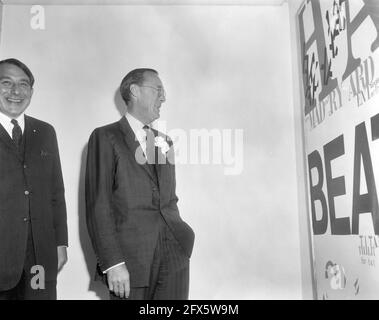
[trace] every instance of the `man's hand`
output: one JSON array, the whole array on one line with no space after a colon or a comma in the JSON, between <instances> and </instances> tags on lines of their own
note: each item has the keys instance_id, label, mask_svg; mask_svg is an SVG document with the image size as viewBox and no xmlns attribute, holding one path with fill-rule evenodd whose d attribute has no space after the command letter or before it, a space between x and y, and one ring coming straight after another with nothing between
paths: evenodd
<instances>
[{"instance_id":1,"label":"man's hand","mask_svg":"<svg viewBox=\"0 0 379 320\"><path fill-rule=\"evenodd\" d=\"M107 276L108 284L110 292L111 291L117 296L121 298L129 298L130 288L129 273L127 269L125 264L122 264L111 269L106 272Z\"/></svg>"},{"instance_id":2,"label":"man's hand","mask_svg":"<svg viewBox=\"0 0 379 320\"><path fill-rule=\"evenodd\" d=\"M61 270L66 263L68 259L67 254L67 247L65 246L59 246L57 247L58 261L58 273Z\"/></svg>"}]
</instances>

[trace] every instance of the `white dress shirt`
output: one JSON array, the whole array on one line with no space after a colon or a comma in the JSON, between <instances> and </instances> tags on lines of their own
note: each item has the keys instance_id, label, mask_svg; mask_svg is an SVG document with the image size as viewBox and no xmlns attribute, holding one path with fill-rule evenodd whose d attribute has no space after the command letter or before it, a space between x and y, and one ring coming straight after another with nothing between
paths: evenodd
<instances>
[{"instance_id":1,"label":"white dress shirt","mask_svg":"<svg viewBox=\"0 0 379 320\"><path fill-rule=\"evenodd\" d=\"M0 123L4 128L12 139L12 131L14 127L14 126L11 122L12 119L13 119L17 120L20 127L21 127L22 133L24 133L25 125L25 120L24 113L23 113L16 118L12 118L11 118L4 114L0 112Z\"/></svg>"},{"instance_id":2,"label":"white dress shirt","mask_svg":"<svg viewBox=\"0 0 379 320\"><path fill-rule=\"evenodd\" d=\"M142 128L146 125L140 121L130 114L126 112L125 116L130 126L136 137L136 138L140 144L145 155L146 153L146 131ZM121 262L103 271L103 273L106 273L111 269L121 265L125 264L125 262Z\"/></svg>"},{"instance_id":3,"label":"white dress shirt","mask_svg":"<svg viewBox=\"0 0 379 320\"><path fill-rule=\"evenodd\" d=\"M146 153L146 137L147 135L145 129L142 128L146 125L144 124L133 116L128 113L127 112L125 116L129 123L131 128L133 131L138 141L139 142L144 153L145 155Z\"/></svg>"}]
</instances>

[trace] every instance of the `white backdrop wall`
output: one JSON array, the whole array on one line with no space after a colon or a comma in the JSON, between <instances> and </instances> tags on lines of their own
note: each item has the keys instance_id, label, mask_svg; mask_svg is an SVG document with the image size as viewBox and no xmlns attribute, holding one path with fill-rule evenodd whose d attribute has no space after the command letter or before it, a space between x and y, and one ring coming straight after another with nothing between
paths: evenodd
<instances>
[{"instance_id":1,"label":"white backdrop wall","mask_svg":"<svg viewBox=\"0 0 379 320\"><path fill-rule=\"evenodd\" d=\"M4 5L0 53L1 58L16 57L25 62L35 74L36 81L34 97L27 113L55 125L58 137L66 191L69 229L69 262L58 276L58 299L95 299L107 297L105 288L91 281L95 260L85 227L84 196L84 179L86 144L91 131L96 127L119 120L123 105L115 92L123 76L135 67L151 67L159 71L167 93L167 100L161 111L161 119L166 120L168 130L181 128L189 133L191 129L243 129L243 172L238 175L224 175L224 165L177 164L177 192L182 216L196 231L196 241L191 263L190 299L299 299L303 297L301 275L296 158L290 34L287 4L279 7L241 6L65 6L53 5L45 6L45 30L31 29L31 5Z\"/></svg>"}]
</instances>

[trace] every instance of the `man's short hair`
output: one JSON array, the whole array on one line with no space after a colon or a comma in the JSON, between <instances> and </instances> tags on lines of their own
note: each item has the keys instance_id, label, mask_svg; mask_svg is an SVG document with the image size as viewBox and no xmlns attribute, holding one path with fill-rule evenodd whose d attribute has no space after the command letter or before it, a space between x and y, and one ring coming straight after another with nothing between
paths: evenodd
<instances>
[{"instance_id":1,"label":"man's short hair","mask_svg":"<svg viewBox=\"0 0 379 320\"><path fill-rule=\"evenodd\" d=\"M3 60L0 61L0 65L5 64L9 64L14 65L18 67L23 70L28 77L29 78L31 87L33 87L34 83L35 80L33 75L29 68L22 62L19 60L14 58L11 58Z\"/></svg>"},{"instance_id":2,"label":"man's short hair","mask_svg":"<svg viewBox=\"0 0 379 320\"><path fill-rule=\"evenodd\" d=\"M146 68L139 68L131 71L124 77L120 85L120 92L123 99L127 105L130 100L130 86L133 84L142 85L144 80L145 80L144 75L145 72L152 72L156 74L158 74L157 70Z\"/></svg>"}]
</instances>

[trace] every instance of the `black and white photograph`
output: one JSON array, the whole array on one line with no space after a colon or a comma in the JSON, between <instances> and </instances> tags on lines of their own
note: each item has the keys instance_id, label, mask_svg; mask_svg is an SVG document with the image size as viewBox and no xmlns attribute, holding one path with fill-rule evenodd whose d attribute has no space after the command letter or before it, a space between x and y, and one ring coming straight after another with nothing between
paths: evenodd
<instances>
[{"instance_id":1,"label":"black and white photograph","mask_svg":"<svg viewBox=\"0 0 379 320\"><path fill-rule=\"evenodd\" d=\"M238 315L238 300L379 300L379 276L376 250L379 246L379 166L379 61L379 0L370 0L1 0L0 5L0 300L204 300L209 304L186 312ZM138 312L147 316L161 312L171 319L179 311L168 307L158 310L148 304Z\"/></svg>"}]
</instances>

